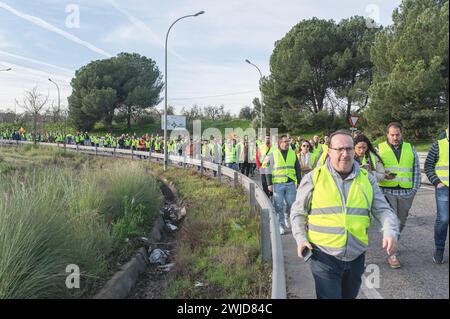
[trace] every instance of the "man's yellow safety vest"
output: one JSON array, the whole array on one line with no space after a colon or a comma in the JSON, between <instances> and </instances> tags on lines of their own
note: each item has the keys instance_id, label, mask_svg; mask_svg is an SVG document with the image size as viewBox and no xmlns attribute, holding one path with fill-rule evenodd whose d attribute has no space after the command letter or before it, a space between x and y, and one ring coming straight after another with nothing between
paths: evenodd
<instances>
[{"instance_id":1,"label":"man's yellow safety vest","mask_svg":"<svg viewBox=\"0 0 450 319\"><path fill-rule=\"evenodd\" d=\"M319 143L318 143L316 148L314 145L313 153L314 153L316 157L318 157L320 153L323 148L324 145Z\"/></svg>"},{"instance_id":2,"label":"man's yellow safety vest","mask_svg":"<svg viewBox=\"0 0 450 319\"><path fill-rule=\"evenodd\" d=\"M386 170L397 174L395 178L391 180L386 180L378 183L379 186L384 187L395 187L399 186L403 188L409 189L413 187L413 179L414 157L411 144L409 143L403 142L401 151L400 162L398 162L395 154L391 147L387 142L382 142L384 143L379 144L378 148L381 159L383 160L384 166Z\"/></svg>"},{"instance_id":3,"label":"man's yellow safety vest","mask_svg":"<svg viewBox=\"0 0 450 319\"><path fill-rule=\"evenodd\" d=\"M321 148L322 150L322 152L320 156L318 161L319 165L319 166L323 166L325 164L328 154L329 145L323 144ZM317 157L318 157L318 153L317 155L316 152L313 152L313 154Z\"/></svg>"},{"instance_id":4,"label":"man's yellow safety vest","mask_svg":"<svg viewBox=\"0 0 450 319\"><path fill-rule=\"evenodd\" d=\"M449 142L447 138L445 138L438 141L439 149L439 159L435 167L435 172L438 177L442 183L448 187L449 185Z\"/></svg>"},{"instance_id":5,"label":"man's yellow safety vest","mask_svg":"<svg viewBox=\"0 0 450 319\"><path fill-rule=\"evenodd\" d=\"M364 245L368 246L368 239L367 230L370 225L370 213L373 196L373 190L368 177L368 173L365 169L361 169L359 174L352 182L349 193L344 205L344 201L341 197L339 190L329 170L324 166L314 169L313 174L314 191L312 195L311 210L308 216L308 241L319 246L334 248L338 249L346 246L348 232Z\"/></svg>"},{"instance_id":6,"label":"man's yellow safety vest","mask_svg":"<svg viewBox=\"0 0 450 319\"><path fill-rule=\"evenodd\" d=\"M260 155L259 159L260 163L263 163L265 158L269 153L271 149L265 144L263 144L259 146Z\"/></svg>"},{"instance_id":7,"label":"man's yellow safety vest","mask_svg":"<svg viewBox=\"0 0 450 319\"><path fill-rule=\"evenodd\" d=\"M272 151L273 157L273 161L272 182L273 184L282 183L286 183L289 178L294 181L297 186L297 182L298 184L295 168L295 164L297 159L294 151L289 147L287 155L286 160L284 158L279 148Z\"/></svg>"},{"instance_id":8,"label":"man's yellow safety vest","mask_svg":"<svg viewBox=\"0 0 450 319\"><path fill-rule=\"evenodd\" d=\"M236 147L234 144L230 150L230 148L228 144L225 144L224 149L225 147L225 163L227 164L236 163Z\"/></svg>"},{"instance_id":9,"label":"man's yellow safety vest","mask_svg":"<svg viewBox=\"0 0 450 319\"><path fill-rule=\"evenodd\" d=\"M214 156L215 155L214 144L215 143L211 142L208 144L209 151L211 155L212 156Z\"/></svg>"}]
</instances>

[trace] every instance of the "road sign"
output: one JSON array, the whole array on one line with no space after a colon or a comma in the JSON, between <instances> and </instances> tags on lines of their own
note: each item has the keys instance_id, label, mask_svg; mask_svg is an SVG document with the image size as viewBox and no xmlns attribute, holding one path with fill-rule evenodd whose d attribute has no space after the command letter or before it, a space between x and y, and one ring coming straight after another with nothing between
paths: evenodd
<instances>
[{"instance_id":1,"label":"road sign","mask_svg":"<svg viewBox=\"0 0 450 319\"><path fill-rule=\"evenodd\" d=\"M359 115L350 115L348 120L349 120L350 125L354 128L355 128L358 121L360 117Z\"/></svg>"},{"instance_id":2,"label":"road sign","mask_svg":"<svg viewBox=\"0 0 450 319\"><path fill-rule=\"evenodd\" d=\"M186 128L186 118L185 116L167 115L167 129L170 130L181 129ZM162 130L164 130L164 115L162 115L161 120Z\"/></svg>"}]
</instances>

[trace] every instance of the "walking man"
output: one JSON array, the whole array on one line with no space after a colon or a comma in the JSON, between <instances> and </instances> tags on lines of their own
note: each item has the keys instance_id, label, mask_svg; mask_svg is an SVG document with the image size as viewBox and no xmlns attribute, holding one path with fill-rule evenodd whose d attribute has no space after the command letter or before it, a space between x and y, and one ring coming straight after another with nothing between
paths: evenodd
<instances>
[{"instance_id":1,"label":"walking man","mask_svg":"<svg viewBox=\"0 0 450 319\"><path fill-rule=\"evenodd\" d=\"M265 170L262 166L267 155L270 151L271 147L270 139L270 135L266 135L264 143L261 143L257 151L256 156L256 164L260 173L260 175L262 187L264 191L269 198L273 195L269 192L266 178L266 174Z\"/></svg>"},{"instance_id":2,"label":"walking man","mask_svg":"<svg viewBox=\"0 0 450 319\"><path fill-rule=\"evenodd\" d=\"M330 142L327 159L324 165L315 169L311 172L304 176L297 192L296 200L292 207L291 218L293 236L297 243L298 256L302 258L305 249L312 250L311 269L315 282L317 299L353 299L357 297L362 281L361 277L364 272L365 253L368 247L368 237L367 230L370 225L371 216L381 223L383 232L383 249L386 249L389 255L395 253L398 233L398 228L395 214L377 185L376 179L354 162L354 149L353 140L350 134L344 131L337 131L330 136Z\"/></svg>"},{"instance_id":3,"label":"walking man","mask_svg":"<svg viewBox=\"0 0 450 319\"><path fill-rule=\"evenodd\" d=\"M435 224L435 250L433 260L436 264L442 264L444 261L444 256L445 244L447 236L449 221L449 137L448 128L447 128L445 137L434 142L428 153L425 164L425 172L429 180L436 188L435 193L437 212Z\"/></svg>"},{"instance_id":4,"label":"walking man","mask_svg":"<svg viewBox=\"0 0 450 319\"><path fill-rule=\"evenodd\" d=\"M378 151L383 163L385 167L385 180L378 183L389 203L397 215L400 234L406 225L407 218L415 196L421 185L421 176L419 158L414 146L407 142L403 141L401 123L393 122L387 126L387 141L378 145ZM400 268L401 264L396 253L388 257L388 262L391 268Z\"/></svg>"},{"instance_id":5,"label":"walking man","mask_svg":"<svg viewBox=\"0 0 450 319\"><path fill-rule=\"evenodd\" d=\"M279 219L280 228L280 232L282 235L286 233L286 228L290 228L290 222L289 218L292 204L295 200L296 190L301 178L301 172L299 163L296 155L290 146L290 139L285 135L281 135L277 148L272 150L266 157L263 164L263 168L267 168L266 173L266 179L269 192L273 193L274 206Z\"/></svg>"}]
</instances>

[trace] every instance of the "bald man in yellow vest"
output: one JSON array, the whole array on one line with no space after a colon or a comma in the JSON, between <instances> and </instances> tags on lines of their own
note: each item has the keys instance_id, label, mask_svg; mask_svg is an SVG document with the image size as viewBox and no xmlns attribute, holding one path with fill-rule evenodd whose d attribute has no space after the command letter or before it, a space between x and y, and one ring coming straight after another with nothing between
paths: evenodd
<instances>
[{"instance_id":1,"label":"bald man in yellow vest","mask_svg":"<svg viewBox=\"0 0 450 319\"><path fill-rule=\"evenodd\" d=\"M291 218L292 232L297 244L298 255L301 259L307 249L312 250L311 269L315 282L317 299L353 299L357 297L362 282L361 277L365 271L364 262L369 239L367 233L372 216L382 225L383 235L383 241L382 245L389 255L395 254L397 248L398 226L395 213L387 202L377 184L376 178L360 167L354 160L354 146L352 137L347 131L337 131L330 136L330 144L328 150L328 156L324 165L315 169L304 176L298 189L296 199L291 210Z\"/></svg>"}]
</instances>

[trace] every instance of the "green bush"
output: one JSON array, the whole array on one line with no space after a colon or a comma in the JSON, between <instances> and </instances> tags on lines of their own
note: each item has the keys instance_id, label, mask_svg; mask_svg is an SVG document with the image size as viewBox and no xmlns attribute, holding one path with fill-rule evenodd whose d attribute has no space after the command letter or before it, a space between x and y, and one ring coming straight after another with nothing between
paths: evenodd
<instances>
[{"instance_id":1,"label":"green bush","mask_svg":"<svg viewBox=\"0 0 450 319\"><path fill-rule=\"evenodd\" d=\"M142 233L158 214L161 196L154 179L149 176L143 168L136 164L127 162L130 165L117 164L93 169L88 167L77 170L67 167L51 166L33 170L0 174L0 298L35 298L76 297L85 296L93 292L111 273L116 264L117 257L126 246L124 239L131 234ZM68 290L65 285L65 280L68 275L65 271L68 264L76 264L81 270L81 289ZM134 185L130 189L126 189L127 185ZM35 148L29 151L36 152ZM120 202L120 207L115 206Z\"/></svg>"}]
</instances>

